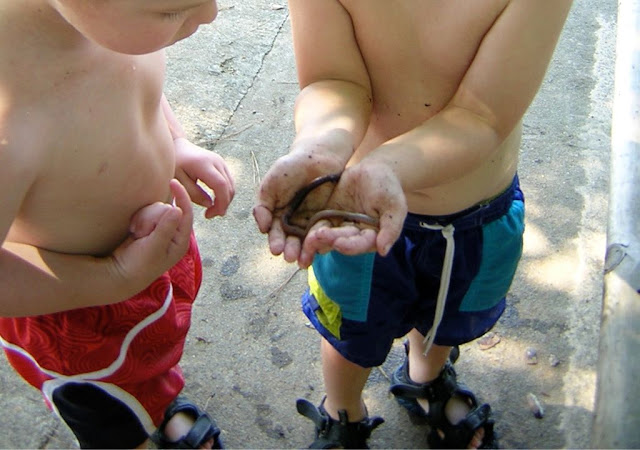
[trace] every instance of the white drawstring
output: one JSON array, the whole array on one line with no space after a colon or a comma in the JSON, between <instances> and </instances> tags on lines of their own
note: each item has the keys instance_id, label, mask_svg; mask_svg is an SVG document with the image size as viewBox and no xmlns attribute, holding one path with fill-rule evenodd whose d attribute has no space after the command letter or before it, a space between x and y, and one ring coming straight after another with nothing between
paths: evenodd
<instances>
[{"instance_id":1,"label":"white drawstring","mask_svg":"<svg viewBox=\"0 0 640 450\"><path fill-rule=\"evenodd\" d=\"M420 222L420 227L436 230L440 230L446 241L445 257L444 257L439 290L437 298L436 309L432 327L425 336L423 343L425 345L424 354L426 356L434 341L437 330L441 322L445 307L451 277L455 247L454 232L454 228L452 224L446 226L436 225L431 225L424 222Z\"/></svg>"}]
</instances>

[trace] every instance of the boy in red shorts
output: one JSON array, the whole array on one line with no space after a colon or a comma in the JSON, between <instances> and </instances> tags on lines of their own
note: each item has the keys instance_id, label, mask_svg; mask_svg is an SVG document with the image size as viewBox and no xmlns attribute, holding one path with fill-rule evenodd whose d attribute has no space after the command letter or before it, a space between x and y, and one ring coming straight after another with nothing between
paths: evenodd
<instances>
[{"instance_id":1,"label":"boy in red shorts","mask_svg":"<svg viewBox=\"0 0 640 450\"><path fill-rule=\"evenodd\" d=\"M224 214L234 195L234 182L221 156L189 143L163 94L165 59L163 48L193 34L200 24L210 23L218 13L213 0L28 0L24 1L0 0L0 188L2 203L0 215L0 287L0 341L11 364L25 380L43 392L47 404L68 424L83 448L131 448L145 445L153 432L159 446L219 447L219 430L210 417L178 394L185 384L178 364L190 323L191 307L201 283L200 259L192 228L192 201L205 207L208 218ZM196 183L200 181L214 190L215 200Z\"/></svg>"}]
</instances>

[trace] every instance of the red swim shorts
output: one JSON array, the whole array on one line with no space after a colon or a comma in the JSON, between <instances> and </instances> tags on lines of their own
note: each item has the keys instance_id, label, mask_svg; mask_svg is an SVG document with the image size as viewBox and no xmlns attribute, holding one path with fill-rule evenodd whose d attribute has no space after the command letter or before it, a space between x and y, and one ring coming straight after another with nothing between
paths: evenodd
<instances>
[{"instance_id":1,"label":"red swim shorts","mask_svg":"<svg viewBox=\"0 0 640 450\"><path fill-rule=\"evenodd\" d=\"M161 423L165 409L184 387L184 380L178 363L182 355L185 339L190 326L191 310L201 283L202 267L195 238L192 234L189 251L176 265L133 298L112 305L85 308L47 315L21 318L0 318L0 340L9 361L18 373L29 383L42 391L48 405L62 417L83 444L82 435L96 436L96 432L108 433L109 421L114 421L112 428L116 428L120 439L127 433L125 424L134 423L130 444L137 445ZM99 443L106 445L118 443L99 438Z\"/></svg>"}]
</instances>

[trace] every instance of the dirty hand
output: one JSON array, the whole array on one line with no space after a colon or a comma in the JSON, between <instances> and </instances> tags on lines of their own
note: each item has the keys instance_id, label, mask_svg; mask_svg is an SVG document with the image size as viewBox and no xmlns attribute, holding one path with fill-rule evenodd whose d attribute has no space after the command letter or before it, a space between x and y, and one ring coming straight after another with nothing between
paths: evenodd
<instances>
[{"instance_id":1,"label":"dirty hand","mask_svg":"<svg viewBox=\"0 0 640 450\"><path fill-rule=\"evenodd\" d=\"M319 221L311 229L304 240L298 259L298 264L302 267L308 267L312 262L315 254L334 250L347 255L352 255L375 251L384 257L400 235L407 212L406 199L401 185L396 175L386 164L370 162L366 158L359 163L345 170L324 208L364 214L379 220L378 229L360 225L355 222L344 221L336 226L327 221Z\"/></svg>"},{"instance_id":2,"label":"dirty hand","mask_svg":"<svg viewBox=\"0 0 640 450\"><path fill-rule=\"evenodd\" d=\"M206 208L205 217L211 218L225 214L235 194L235 187L234 180L223 158L214 152L199 147L184 138L178 138L174 141L176 157L176 167L175 176L185 188L193 202ZM197 182L202 182L213 191L213 199Z\"/></svg>"},{"instance_id":3,"label":"dirty hand","mask_svg":"<svg viewBox=\"0 0 640 450\"><path fill-rule=\"evenodd\" d=\"M298 258L302 244L299 237L288 235L283 231L281 217L287 206L298 190L306 186L313 180L321 176L342 172L347 161L330 152L322 152L306 151L293 151L277 160L266 174L259 188L257 201L253 211L254 217L261 233L268 233L268 239L270 250L276 256L282 254L287 262L295 262ZM309 193L300 211L316 211L324 209L327 200L334 185L329 184Z\"/></svg>"},{"instance_id":4,"label":"dirty hand","mask_svg":"<svg viewBox=\"0 0 640 450\"><path fill-rule=\"evenodd\" d=\"M170 181L170 188L175 200L175 205L164 203L155 203L142 208L133 216L130 226L131 234L111 255L116 273L123 279L141 283L143 288L176 264L184 255L188 248L192 231L193 213L190 197L186 190L176 179Z\"/></svg>"}]
</instances>

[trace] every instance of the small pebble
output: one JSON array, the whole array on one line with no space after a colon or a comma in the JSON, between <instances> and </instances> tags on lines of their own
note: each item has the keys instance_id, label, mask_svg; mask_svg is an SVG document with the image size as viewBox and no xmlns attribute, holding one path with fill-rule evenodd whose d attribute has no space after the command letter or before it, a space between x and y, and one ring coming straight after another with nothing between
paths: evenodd
<instances>
[{"instance_id":1,"label":"small pebble","mask_svg":"<svg viewBox=\"0 0 640 450\"><path fill-rule=\"evenodd\" d=\"M527 393L527 402L531 411L536 418L541 419L544 417L544 409L542 405L536 396L532 393Z\"/></svg>"},{"instance_id":2,"label":"small pebble","mask_svg":"<svg viewBox=\"0 0 640 450\"><path fill-rule=\"evenodd\" d=\"M556 367L560 364L560 360L559 359L556 355L552 354L549 357L549 365L552 367Z\"/></svg>"},{"instance_id":3,"label":"small pebble","mask_svg":"<svg viewBox=\"0 0 640 450\"><path fill-rule=\"evenodd\" d=\"M501 340L500 336L496 333L490 332L483 337L478 340L478 345L481 350L486 350L491 348L498 344Z\"/></svg>"},{"instance_id":4,"label":"small pebble","mask_svg":"<svg viewBox=\"0 0 640 450\"><path fill-rule=\"evenodd\" d=\"M526 352L525 353L526 363L530 365L534 365L538 363L537 354L537 350L533 348L527 348Z\"/></svg>"}]
</instances>

